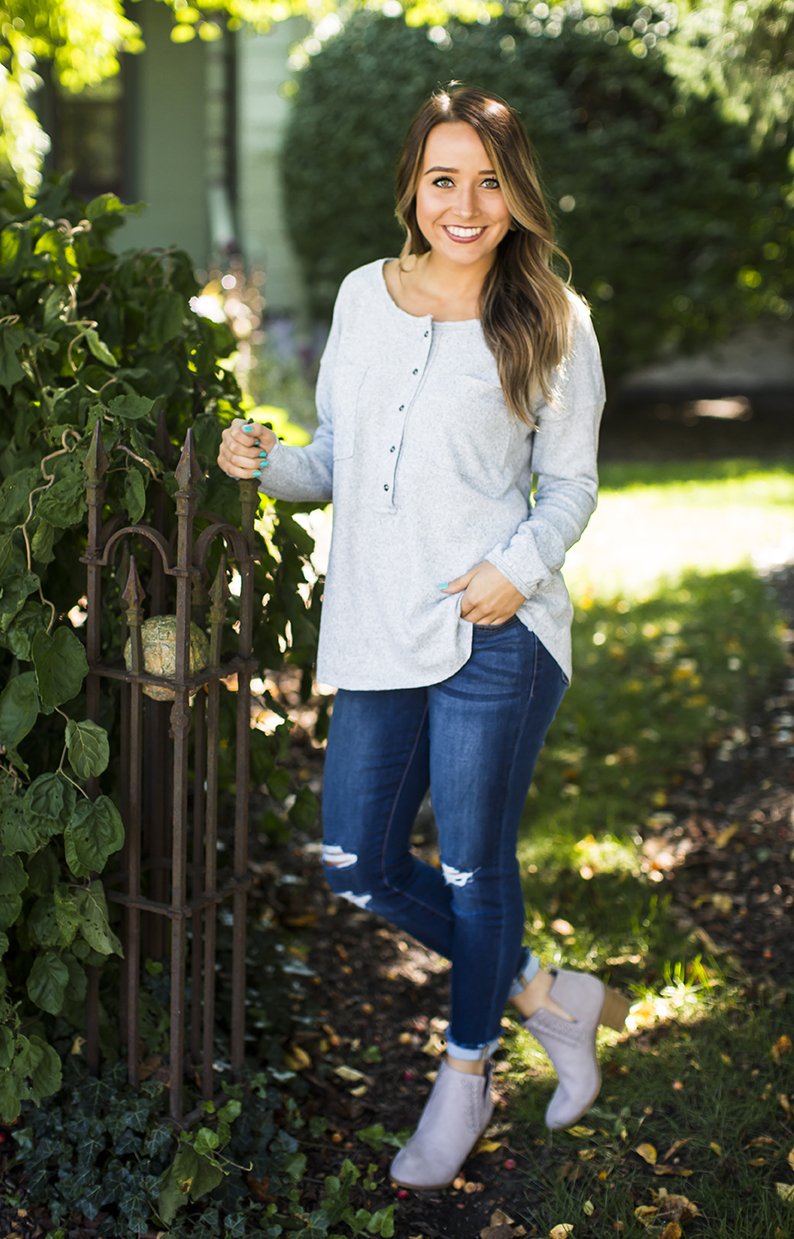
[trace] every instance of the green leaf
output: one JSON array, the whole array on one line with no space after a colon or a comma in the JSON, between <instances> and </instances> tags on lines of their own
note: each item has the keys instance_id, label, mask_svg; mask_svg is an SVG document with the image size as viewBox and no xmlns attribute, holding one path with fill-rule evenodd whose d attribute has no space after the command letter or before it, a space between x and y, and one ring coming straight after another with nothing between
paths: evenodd
<instances>
[{"instance_id":1,"label":"green leaf","mask_svg":"<svg viewBox=\"0 0 794 1239\"><path fill-rule=\"evenodd\" d=\"M0 488L0 510L4 523L9 523L21 516L27 516L28 498L31 490L42 481L40 470L36 467L28 467L21 469L16 469L8 474Z\"/></svg>"},{"instance_id":2,"label":"green leaf","mask_svg":"<svg viewBox=\"0 0 794 1239\"><path fill-rule=\"evenodd\" d=\"M4 932L0 931L0 958L2 958L7 952L9 948L9 940L8 935Z\"/></svg>"},{"instance_id":3,"label":"green leaf","mask_svg":"<svg viewBox=\"0 0 794 1239\"><path fill-rule=\"evenodd\" d=\"M34 1033L31 1037L31 1043L41 1050L41 1055L34 1069L30 1074L32 1100L38 1105L46 1097L52 1095L60 1089L62 1080L61 1061L55 1049Z\"/></svg>"},{"instance_id":4,"label":"green leaf","mask_svg":"<svg viewBox=\"0 0 794 1239\"><path fill-rule=\"evenodd\" d=\"M120 941L109 926L107 905L102 884L96 880L91 882L89 888L79 893L79 927L81 935L93 950L102 955L123 954Z\"/></svg>"},{"instance_id":5,"label":"green leaf","mask_svg":"<svg viewBox=\"0 0 794 1239\"><path fill-rule=\"evenodd\" d=\"M23 328L16 325L0 327L0 385L8 391L20 380L24 378L24 371L19 361L19 354L23 345L32 338L32 334Z\"/></svg>"},{"instance_id":6,"label":"green leaf","mask_svg":"<svg viewBox=\"0 0 794 1239\"><path fill-rule=\"evenodd\" d=\"M74 893L64 886L58 886L53 892L53 902L55 918L59 934L59 945L68 946L73 942L80 924L80 907L77 898Z\"/></svg>"},{"instance_id":7,"label":"green leaf","mask_svg":"<svg viewBox=\"0 0 794 1239\"><path fill-rule=\"evenodd\" d=\"M68 627L61 625L51 636L41 630L34 636L31 649L39 695L46 706L54 707L69 701L77 695L88 672L88 664L84 647L74 632Z\"/></svg>"},{"instance_id":8,"label":"green leaf","mask_svg":"<svg viewBox=\"0 0 794 1239\"><path fill-rule=\"evenodd\" d=\"M0 868L0 929L6 929L15 922L22 908L22 901L20 894L28 884L28 876L21 862L17 856L3 857L3 862Z\"/></svg>"},{"instance_id":9,"label":"green leaf","mask_svg":"<svg viewBox=\"0 0 794 1239\"><path fill-rule=\"evenodd\" d=\"M181 1143L171 1166L161 1177L158 1201L158 1215L166 1225L170 1225L179 1209L185 1205L189 1199L194 1200L214 1189L223 1179L223 1169L204 1158L199 1156L189 1144Z\"/></svg>"},{"instance_id":10,"label":"green leaf","mask_svg":"<svg viewBox=\"0 0 794 1239\"><path fill-rule=\"evenodd\" d=\"M69 945L71 939L65 938L62 933L56 917L56 909L53 895L45 894L36 900L26 917L26 926L35 945L46 948L52 948Z\"/></svg>"},{"instance_id":11,"label":"green leaf","mask_svg":"<svg viewBox=\"0 0 794 1239\"><path fill-rule=\"evenodd\" d=\"M274 798L278 801L283 801L291 790L292 782L289 772L282 767L275 767L267 778L267 783L268 789Z\"/></svg>"},{"instance_id":12,"label":"green leaf","mask_svg":"<svg viewBox=\"0 0 794 1239\"><path fill-rule=\"evenodd\" d=\"M26 986L28 995L35 1005L52 1015L56 1015L61 1011L69 978L67 966L59 956L50 950L35 959L28 977Z\"/></svg>"},{"instance_id":13,"label":"green leaf","mask_svg":"<svg viewBox=\"0 0 794 1239\"><path fill-rule=\"evenodd\" d=\"M134 394L128 394L116 397L109 402L108 408L113 418L119 418L125 420L136 420L148 416L154 404L154 400Z\"/></svg>"},{"instance_id":14,"label":"green leaf","mask_svg":"<svg viewBox=\"0 0 794 1239\"><path fill-rule=\"evenodd\" d=\"M63 529L81 523L86 510L85 489L85 480L75 469L66 473L41 494L36 507L37 515L55 527Z\"/></svg>"},{"instance_id":15,"label":"green leaf","mask_svg":"<svg viewBox=\"0 0 794 1239\"><path fill-rule=\"evenodd\" d=\"M46 844L49 836L26 818L24 811L23 797L19 796L1 796L0 801L0 848L4 854L9 856L19 853L33 854Z\"/></svg>"},{"instance_id":16,"label":"green leaf","mask_svg":"<svg viewBox=\"0 0 794 1239\"><path fill-rule=\"evenodd\" d=\"M28 1095L21 1079L11 1069L0 1073L0 1115L6 1123L14 1123L19 1116L21 1109L21 1102Z\"/></svg>"},{"instance_id":17,"label":"green leaf","mask_svg":"<svg viewBox=\"0 0 794 1239\"><path fill-rule=\"evenodd\" d=\"M288 812L289 819L297 828L307 829L314 825L318 818L319 810L319 800L313 791L307 787L301 787L296 794L295 800Z\"/></svg>"},{"instance_id":18,"label":"green leaf","mask_svg":"<svg viewBox=\"0 0 794 1239\"><path fill-rule=\"evenodd\" d=\"M49 612L46 612L39 602L28 599L9 624L4 635L0 624L0 644L4 644L20 661L31 661L31 647L32 639L36 632L46 627Z\"/></svg>"},{"instance_id":19,"label":"green leaf","mask_svg":"<svg viewBox=\"0 0 794 1239\"><path fill-rule=\"evenodd\" d=\"M89 328L85 330L84 335L89 348L94 357L99 361L109 366L116 367L118 363L114 355L100 338L94 329Z\"/></svg>"},{"instance_id":20,"label":"green leaf","mask_svg":"<svg viewBox=\"0 0 794 1239\"><path fill-rule=\"evenodd\" d=\"M64 832L64 844L67 863L73 874L78 877L84 877L93 872L102 872L109 856L121 849L124 843L124 828L118 809L107 796L100 796L94 801L83 800L77 806Z\"/></svg>"},{"instance_id":21,"label":"green leaf","mask_svg":"<svg viewBox=\"0 0 794 1239\"><path fill-rule=\"evenodd\" d=\"M35 673L25 672L11 680L0 695L0 743L9 748L15 748L22 739L32 730L39 713L40 705L35 680Z\"/></svg>"},{"instance_id":22,"label":"green leaf","mask_svg":"<svg viewBox=\"0 0 794 1239\"><path fill-rule=\"evenodd\" d=\"M4 575L10 563L13 550L13 535L10 533L4 533L0 535L0 578Z\"/></svg>"},{"instance_id":23,"label":"green leaf","mask_svg":"<svg viewBox=\"0 0 794 1239\"><path fill-rule=\"evenodd\" d=\"M27 598L39 585L39 577L35 574L25 574L17 575L9 580L5 581L0 589L0 633L5 633L24 606Z\"/></svg>"},{"instance_id":24,"label":"green leaf","mask_svg":"<svg viewBox=\"0 0 794 1239\"><path fill-rule=\"evenodd\" d=\"M41 564L50 563L54 557L53 549L56 533L55 527L45 520L40 520L35 532L31 540L31 551L34 560Z\"/></svg>"},{"instance_id":25,"label":"green leaf","mask_svg":"<svg viewBox=\"0 0 794 1239\"><path fill-rule=\"evenodd\" d=\"M11 1063L14 1053L15 1038L13 1032L6 1024L0 1027L0 1071L5 1071Z\"/></svg>"},{"instance_id":26,"label":"green leaf","mask_svg":"<svg viewBox=\"0 0 794 1239\"><path fill-rule=\"evenodd\" d=\"M84 779L101 774L106 769L109 759L109 748L107 734L103 728L90 721L76 722L70 719L66 726L65 740L70 763L77 776Z\"/></svg>"},{"instance_id":27,"label":"green leaf","mask_svg":"<svg viewBox=\"0 0 794 1239\"><path fill-rule=\"evenodd\" d=\"M181 332L188 309L187 301L177 292L170 290L163 290L156 293L147 322L147 338L155 345L161 347L178 336Z\"/></svg>"},{"instance_id":28,"label":"green leaf","mask_svg":"<svg viewBox=\"0 0 794 1239\"><path fill-rule=\"evenodd\" d=\"M26 790L23 799L24 811L28 819L43 826L52 834L59 833L73 812L76 799L75 789L58 772L48 772L37 777Z\"/></svg>"},{"instance_id":29,"label":"green leaf","mask_svg":"<svg viewBox=\"0 0 794 1239\"><path fill-rule=\"evenodd\" d=\"M124 505L133 524L139 522L143 514L145 508L146 490L144 480L140 472L132 466L126 473L124 488Z\"/></svg>"}]
</instances>

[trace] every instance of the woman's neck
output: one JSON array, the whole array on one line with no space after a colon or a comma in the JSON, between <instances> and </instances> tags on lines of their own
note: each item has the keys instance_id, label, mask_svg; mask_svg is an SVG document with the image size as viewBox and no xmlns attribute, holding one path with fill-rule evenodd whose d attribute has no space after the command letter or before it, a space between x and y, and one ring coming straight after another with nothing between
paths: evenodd
<instances>
[{"instance_id":1,"label":"woman's neck","mask_svg":"<svg viewBox=\"0 0 794 1239\"><path fill-rule=\"evenodd\" d=\"M403 287L413 306L426 306L426 311L439 318L474 318L479 316L479 302L482 285L491 263L464 267L446 260L432 250L425 254L407 259L404 264L400 264L400 276Z\"/></svg>"}]
</instances>

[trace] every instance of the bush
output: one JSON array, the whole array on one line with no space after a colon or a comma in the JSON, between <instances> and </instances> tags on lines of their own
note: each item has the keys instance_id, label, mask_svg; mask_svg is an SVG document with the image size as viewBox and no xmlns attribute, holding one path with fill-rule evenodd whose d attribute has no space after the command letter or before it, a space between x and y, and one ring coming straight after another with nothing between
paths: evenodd
<instances>
[{"instance_id":1,"label":"bush","mask_svg":"<svg viewBox=\"0 0 794 1239\"><path fill-rule=\"evenodd\" d=\"M314 312L327 316L338 284L348 270L380 255L397 254L403 237L393 217L393 173L399 148L414 111L434 87L455 78L502 94L520 111L537 151L563 247L572 259L575 285L592 300L608 373L618 375L666 350L689 350L717 339L764 314L790 317L794 290L794 258L786 193L790 191L790 138L753 149L750 130L722 119L716 99L681 98L659 49L666 31L649 8L624 5L597 19L565 18L557 5L548 19L506 16L487 25L451 23L440 33L371 14L358 14L310 60L300 75L285 140L283 167L292 239L304 267ZM648 41L623 36L633 19L644 24Z\"/></svg>"},{"instance_id":2,"label":"bush","mask_svg":"<svg viewBox=\"0 0 794 1239\"><path fill-rule=\"evenodd\" d=\"M0 1055L0 1116L13 1121L26 1099L36 1102L58 1089L61 1072L50 1031L56 1016L81 1024L87 969L120 952L98 876L123 843L123 825L114 801L114 719L86 722L83 685L88 666L79 627L85 579L85 455L94 425L100 423L109 462L104 516L125 511L131 522L151 521L155 479L172 496L177 482L165 459L191 426L201 463L214 465L222 427L240 412L241 396L227 360L235 344L227 328L194 315L188 301L197 291L188 256L176 250L112 252L108 240L126 210L112 194L81 204L56 182L28 209L16 190L0 191L0 623L0 911ZM292 517L295 505L268 506L255 579L256 596L268 596L267 624L255 625L254 652L263 667L281 666L291 626L291 657L309 678L314 654L318 599L308 612L297 589L312 542ZM290 790L288 776L275 765L285 739L284 728L269 738L258 732L252 750L253 775L282 800ZM198 527L207 509L239 524L239 485L214 468L200 483ZM121 652L120 584L106 576L102 648ZM304 821L317 810L313 795L303 787L289 812ZM221 748L221 787L232 785L234 752ZM104 773L106 793L91 801L81 782ZM171 446L158 438L157 419L163 411ZM233 717L235 705L222 694L222 710ZM234 622L236 599L231 598L229 622Z\"/></svg>"}]
</instances>

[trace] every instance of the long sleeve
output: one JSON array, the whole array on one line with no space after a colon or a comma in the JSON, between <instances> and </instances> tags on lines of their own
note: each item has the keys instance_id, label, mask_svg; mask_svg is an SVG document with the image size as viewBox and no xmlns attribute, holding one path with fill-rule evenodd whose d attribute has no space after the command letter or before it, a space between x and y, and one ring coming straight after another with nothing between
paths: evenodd
<instances>
[{"instance_id":1,"label":"long sleeve","mask_svg":"<svg viewBox=\"0 0 794 1239\"><path fill-rule=\"evenodd\" d=\"M533 596L553 574L561 569L568 550L579 540L596 506L598 483L596 460L599 425L605 401L605 390L599 348L588 312L578 298L573 299L572 343L552 382L553 408L542 403L538 412L538 429L534 437L533 469L538 478L533 507L527 519L523 520L507 543L499 543L485 556L527 599Z\"/></svg>"},{"instance_id":2,"label":"long sleeve","mask_svg":"<svg viewBox=\"0 0 794 1239\"><path fill-rule=\"evenodd\" d=\"M311 442L303 447L287 445L278 439L268 453L268 464L260 480L258 491L275 498L298 502L329 502L332 497L333 467L333 430L331 386L341 327L341 304L342 292L341 287L335 305L331 329L321 358L315 394L318 419L318 424Z\"/></svg>"}]
</instances>

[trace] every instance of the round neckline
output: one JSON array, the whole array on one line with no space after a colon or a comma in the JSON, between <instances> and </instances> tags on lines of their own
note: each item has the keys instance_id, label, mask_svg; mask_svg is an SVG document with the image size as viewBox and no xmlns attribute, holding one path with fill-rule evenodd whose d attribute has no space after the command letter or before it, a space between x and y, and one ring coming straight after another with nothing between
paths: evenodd
<instances>
[{"instance_id":1,"label":"round neckline","mask_svg":"<svg viewBox=\"0 0 794 1239\"><path fill-rule=\"evenodd\" d=\"M438 320L427 314L422 316L414 315L400 307L393 298L385 279L385 266L387 262L397 260L393 258L387 257L376 261L378 279L389 304L397 314L416 323L425 323L430 321L434 328L469 328L473 325L481 326L481 318L471 318L460 320Z\"/></svg>"}]
</instances>

